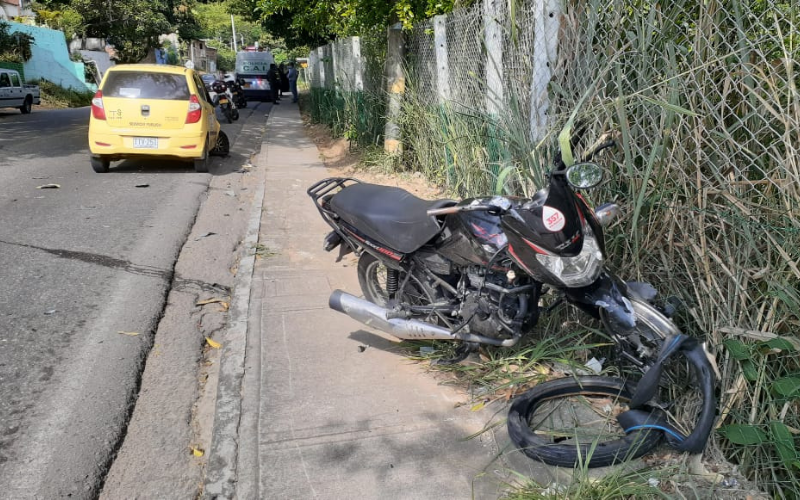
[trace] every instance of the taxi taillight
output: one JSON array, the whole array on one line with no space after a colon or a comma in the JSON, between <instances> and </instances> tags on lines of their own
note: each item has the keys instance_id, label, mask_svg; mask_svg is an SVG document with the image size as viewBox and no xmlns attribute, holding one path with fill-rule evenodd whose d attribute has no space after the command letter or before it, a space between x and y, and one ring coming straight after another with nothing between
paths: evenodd
<instances>
[{"instance_id":1,"label":"taxi taillight","mask_svg":"<svg viewBox=\"0 0 800 500\"><path fill-rule=\"evenodd\" d=\"M98 90L92 99L91 104L92 115L95 119L102 120L106 120L103 102L103 95L101 90Z\"/></svg>"},{"instance_id":2,"label":"taxi taillight","mask_svg":"<svg viewBox=\"0 0 800 500\"><path fill-rule=\"evenodd\" d=\"M191 95L189 100L189 104L188 111L185 123L188 124L195 123L199 122L202 116L202 107L196 95Z\"/></svg>"}]
</instances>

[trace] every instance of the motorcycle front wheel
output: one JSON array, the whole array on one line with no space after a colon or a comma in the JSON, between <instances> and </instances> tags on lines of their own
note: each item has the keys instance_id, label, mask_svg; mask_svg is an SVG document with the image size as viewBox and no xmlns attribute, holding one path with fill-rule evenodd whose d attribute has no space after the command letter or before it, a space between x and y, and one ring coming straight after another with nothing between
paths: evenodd
<instances>
[{"instance_id":1,"label":"motorcycle front wheel","mask_svg":"<svg viewBox=\"0 0 800 500\"><path fill-rule=\"evenodd\" d=\"M664 364L660 382L653 403L663 411L668 422L686 436L695 432L702 419L708 389L704 387L699 367L684 355L676 354L668 359ZM665 338L680 335L680 330L674 323L651 304L636 300L631 300L637 321L634 328L626 328L615 321L601 309L601 319L606 329L617 342L622 352L628 354L627 361L634 359L635 367L621 365L622 371L633 379L638 379L638 373L648 371L660 353Z\"/></svg>"},{"instance_id":2,"label":"motorcycle front wheel","mask_svg":"<svg viewBox=\"0 0 800 500\"><path fill-rule=\"evenodd\" d=\"M574 467L580 465L588 467L602 467L642 456L657 446L662 438L661 432L650 429L635 430L626 435L617 422L615 416L626 410L633 392L623 380L614 377L594 376L584 376L556 379L542 383L514 399L508 415L507 426L511 441L528 457L551 465L562 467Z\"/></svg>"}]
</instances>

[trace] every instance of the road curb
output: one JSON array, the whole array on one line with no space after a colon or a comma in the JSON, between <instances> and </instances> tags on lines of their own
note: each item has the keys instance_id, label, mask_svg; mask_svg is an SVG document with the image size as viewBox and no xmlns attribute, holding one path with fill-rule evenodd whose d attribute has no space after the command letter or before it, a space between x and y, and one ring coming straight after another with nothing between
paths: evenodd
<instances>
[{"instance_id":1,"label":"road curb","mask_svg":"<svg viewBox=\"0 0 800 500\"><path fill-rule=\"evenodd\" d=\"M262 179L254 196L252 209L245 238L242 242L243 255L239 262L230 307L230 317L221 355L212 438L203 493L204 499L229 499L235 497L237 478L237 466L239 451L239 431L242 414L242 383L244 378L250 296L256 255L255 249L258 243L265 189L265 184ZM255 165L261 166L265 165L266 149L263 144ZM269 114L265 126L269 123Z\"/></svg>"}]
</instances>

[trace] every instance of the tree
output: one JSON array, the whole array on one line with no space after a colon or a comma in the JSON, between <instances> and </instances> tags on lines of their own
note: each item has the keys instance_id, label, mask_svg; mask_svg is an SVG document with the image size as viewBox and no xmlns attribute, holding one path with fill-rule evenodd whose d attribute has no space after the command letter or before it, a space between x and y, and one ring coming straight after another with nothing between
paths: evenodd
<instances>
[{"instance_id":1,"label":"tree","mask_svg":"<svg viewBox=\"0 0 800 500\"><path fill-rule=\"evenodd\" d=\"M0 19L0 60L7 62L14 62L21 63L30 59L32 55L32 46L34 42L34 37L26 33L18 32L11 33L9 24Z\"/></svg>"},{"instance_id":2,"label":"tree","mask_svg":"<svg viewBox=\"0 0 800 500\"><path fill-rule=\"evenodd\" d=\"M195 9L195 15L202 34L201 38L213 39L231 46L232 38L231 13L228 8L228 3L223 1L197 5ZM259 23L245 20L242 16L234 15L237 38L237 45L250 45L261 40L263 32Z\"/></svg>"},{"instance_id":3,"label":"tree","mask_svg":"<svg viewBox=\"0 0 800 500\"><path fill-rule=\"evenodd\" d=\"M194 0L41 0L33 5L35 11L75 12L69 16L73 24L79 15L82 20L76 28L80 35L105 38L115 46L122 62L137 62L147 55L151 48L157 47L159 35L176 32L184 39L197 38L200 32L199 27L193 13Z\"/></svg>"},{"instance_id":4,"label":"tree","mask_svg":"<svg viewBox=\"0 0 800 500\"><path fill-rule=\"evenodd\" d=\"M246 18L260 21L265 29L273 35L283 38L290 49L301 45L318 46L337 37L357 35L376 27L386 27L395 22L401 22L406 29L410 29L414 22L439 14L450 12L456 5L455 0L341 0L332 2L323 0L231 0L231 9ZM474 0L464 0L457 5L470 5Z\"/></svg>"}]
</instances>

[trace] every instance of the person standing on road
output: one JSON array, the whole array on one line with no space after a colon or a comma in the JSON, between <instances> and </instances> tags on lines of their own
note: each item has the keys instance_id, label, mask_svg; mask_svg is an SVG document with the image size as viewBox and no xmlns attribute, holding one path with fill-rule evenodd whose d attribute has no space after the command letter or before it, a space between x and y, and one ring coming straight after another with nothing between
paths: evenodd
<instances>
[{"instance_id":1,"label":"person standing on road","mask_svg":"<svg viewBox=\"0 0 800 500\"><path fill-rule=\"evenodd\" d=\"M270 87L273 100L273 104L277 105L279 100L280 94L280 77L278 73L279 72L278 68L276 64L272 63L270 66L269 71L267 76Z\"/></svg>"},{"instance_id":2,"label":"person standing on road","mask_svg":"<svg viewBox=\"0 0 800 500\"><path fill-rule=\"evenodd\" d=\"M286 67L283 62L279 65L280 87L280 94L282 98L284 92L289 92L289 85L287 76L286 71Z\"/></svg>"},{"instance_id":3,"label":"person standing on road","mask_svg":"<svg viewBox=\"0 0 800 500\"><path fill-rule=\"evenodd\" d=\"M295 67L295 63L291 62L289 65L288 73L287 75L289 83L289 88L293 97L292 103L297 103L298 101L297 81L298 77L298 72Z\"/></svg>"}]
</instances>

